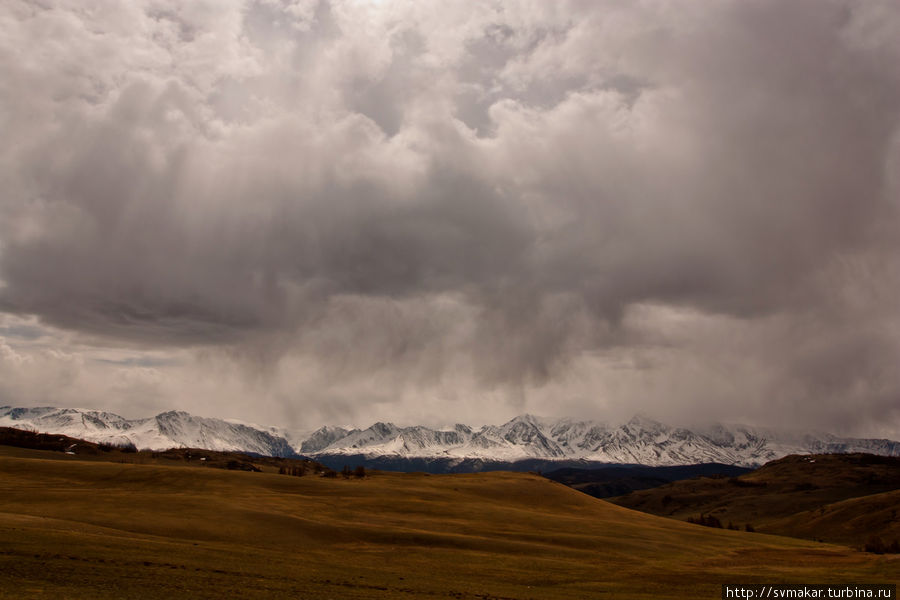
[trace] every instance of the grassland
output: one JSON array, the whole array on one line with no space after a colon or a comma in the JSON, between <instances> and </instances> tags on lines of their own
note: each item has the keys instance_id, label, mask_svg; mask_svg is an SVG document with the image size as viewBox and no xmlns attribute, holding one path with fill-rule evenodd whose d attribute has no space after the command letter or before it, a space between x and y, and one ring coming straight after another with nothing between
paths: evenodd
<instances>
[{"instance_id":1,"label":"grassland","mask_svg":"<svg viewBox=\"0 0 900 600\"><path fill-rule=\"evenodd\" d=\"M861 549L871 537L878 537L886 543L900 539L900 458L859 454L790 456L770 463L754 471L735 478L701 478L679 481L652 489L637 491L611 500L619 505L681 520L702 514L715 516L726 526L729 522L742 527L749 522L757 531L843 544Z\"/></svg>"},{"instance_id":2,"label":"grassland","mask_svg":"<svg viewBox=\"0 0 900 600\"><path fill-rule=\"evenodd\" d=\"M506 473L430 476L422 474L376 473L364 479L331 479L158 464L122 464L40 450L0 447L0 598L504 598L718 598L722 582L896 582L900 573L899 557L867 555L842 547L760 534L710 529L621 508L534 475Z\"/></svg>"}]
</instances>

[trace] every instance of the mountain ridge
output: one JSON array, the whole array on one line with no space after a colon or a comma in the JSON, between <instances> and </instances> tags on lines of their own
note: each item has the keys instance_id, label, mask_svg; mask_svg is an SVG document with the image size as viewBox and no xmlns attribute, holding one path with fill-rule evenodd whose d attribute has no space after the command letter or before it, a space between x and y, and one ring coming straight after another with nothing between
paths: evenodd
<instances>
[{"instance_id":1,"label":"mountain ridge","mask_svg":"<svg viewBox=\"0 0 900 600\"><path fill-rule=\"evenodd\" d=\"M274 426L249 425L236 420L201 417L180 410L167 411L148 418L128 419L110 412L86 409L47 407L19 408L4 406L0 408L0 426L67 435L91 441L155 450L190 447L288 457L303 456L327 458L354 457L439 460L452 464L459 462L507 463L533 460L662 466L713 463L754 466L792 454L868 452L887 456L900 456L900 442L884 439L843 438L826 433L786 432L740 425L715 424L696 428L671 427L641 414L620 425L571 418L551 419L522 414L501 425L486 425L478 429L460 423L448 429L434 429L419 425L403 427L379 421L364 429L325 426L311 432L298 432Z\"/></svg>"}]
</instances>

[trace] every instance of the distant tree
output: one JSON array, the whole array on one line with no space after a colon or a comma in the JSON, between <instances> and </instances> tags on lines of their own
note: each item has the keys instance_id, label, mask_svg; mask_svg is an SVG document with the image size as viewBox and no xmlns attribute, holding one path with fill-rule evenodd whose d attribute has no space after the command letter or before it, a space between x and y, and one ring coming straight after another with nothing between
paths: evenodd
<instances>
[{"instance_id":1,"label":"distant tree","mask_svg":"<svg viewBox=\"0 0 900 600\"><path fill-rule=\"evenodd\" d=\"M755 528L750 523L746 523L745 526L745 531L750 532L755 532Z\"/></svg>"},{"instance_id":2,"label":"distant tree","mask_svg":"<svg viewBox=\"0 0 900 600\"><path fill-rule=\"evenodd\" d=\"M886 548L886 552L894 554L900 554L900 542L895 538L892 543Z\"/></svg>"},{"instance_id":3,"label":"distant tree","mask_svg":"<svg viewBox=\"0 0 900 600\"><path fill-rule=\"evenodd\" d=\"M809 491L818 489L820 487L810 482L804 482L799 484L794 487L794 491Z\"/></svg>"},{"instance_id":4,"label":"distant tree","mask_svg":"<svg viewBox=\"0 0 900 600\"><path fill-rule=\"evenodd\" d=\"M345 466L342 469L341 474L345 479L349 479L353 476L353 472L351 468L347 465L343 465Z\"/></svg>"},{"instance_id":5,"label":"distant tree","mask_svg":"<svg viewBox=\"0 0 900 600\"><path fill-rule=\"evenodd\" d=\"M880 537L874 535L865 543L864 550L867 552L878 554L885 554L886 548Z\"/></svg>"},{"instance_id":6,"label":"distant tree","mask_svg":"<svg viewBox=\"0 0 900 600\"><path fill-rule=\"evenodd\" d=\"M689 517L687 522L694 524L698 524L704 526L716 528L723 528L721 521L716 517L712 515L704 515L701 513L699 517L695 519L694 517Z\"/></svg>"},{"instance_id":7,"label":"distant tree","mask_svg":"<svg viewBox=\"0 0 900 600\"><path fill-rule=\"evenodd\" d=\"M329 468L325 468L322 472L322 476L328 478L336 478L338 474L337 473L337 472Z\"/></svg>"},{"instance_id":8,"label":"distant tree","mask_svg":"<svg viewBox=\"0 0 900 600\"><path fill-rule=\"evenodd\" d=\"M363 465L358 465L354 471L354 476L357 478L365 478L366 474L366 471Z\"/></svg>"},{"instance_id":9,"label":"distant tree","mask_svg":"<svg viewBox=\"0 0 900 600\"><path fill-rule=\"evenodd\" d=\"M279 473L280 475L284 475L287 474L287 468L283 465L279 467Z\"/></svg>"}]
</instances>

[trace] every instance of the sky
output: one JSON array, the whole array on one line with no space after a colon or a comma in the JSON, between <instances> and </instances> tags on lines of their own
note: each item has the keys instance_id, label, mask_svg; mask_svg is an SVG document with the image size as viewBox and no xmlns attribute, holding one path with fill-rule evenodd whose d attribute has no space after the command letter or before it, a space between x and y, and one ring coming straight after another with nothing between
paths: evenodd
<instances>
[{"instance_id":1,"label":"sky","mask_svg":"<svg viewBox=\"0 0 900 600\"><path fill-rule=\"evenodd\" d=\"M900 439L900 3L894 0L542 1L527 2L237 0L3 0L0 17L0 405L87 407L139 418L170 409L297 428L392 421L399 424L500 423L521 413L616 421L639 412L673 424L721 421Z\"/></svg>"}]
</instances>

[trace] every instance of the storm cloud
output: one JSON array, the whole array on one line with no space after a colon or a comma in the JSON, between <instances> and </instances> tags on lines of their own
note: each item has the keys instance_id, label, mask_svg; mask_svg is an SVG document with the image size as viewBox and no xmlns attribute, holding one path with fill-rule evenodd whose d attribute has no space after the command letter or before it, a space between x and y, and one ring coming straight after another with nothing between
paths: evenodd
<instances>
[{"instance_id":1,"label":"storm cloud","mask_svg":"<svg viewBox=\"0 0 900 600\"><path fill-rule=\"evenodd\" d=\"M134 412L172 407L301 426L382 419L409 422L498 421L520 412L615 419L639 410L676 422L716 419L822 428L864 435L900 435L900 51L900 6L895 2L440 2L237 1L35 2L12 0L0 7L0 308L3 312L0 401L15 404L66 402Z\"/></svg>"}]
</instances>

